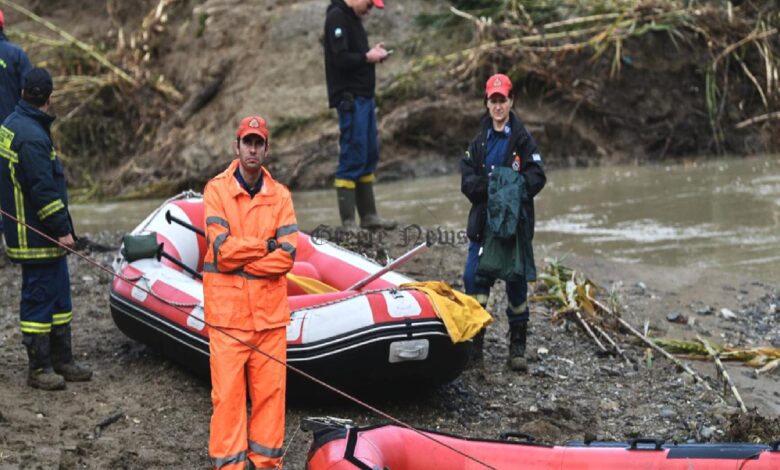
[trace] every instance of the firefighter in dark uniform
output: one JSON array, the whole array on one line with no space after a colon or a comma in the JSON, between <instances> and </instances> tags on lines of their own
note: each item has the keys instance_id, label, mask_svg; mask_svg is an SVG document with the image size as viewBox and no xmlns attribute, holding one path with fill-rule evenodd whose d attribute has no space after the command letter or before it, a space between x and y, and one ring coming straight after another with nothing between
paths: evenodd
<instances>
[{"instance_id":1,"label":"firefighter in dark uniform","mask_svg":"<svg viewBox=\"0 0 780 470\"><path fill-rule=\"evenodd\" d=\"M490 171L499 166L510 167L524 178L528 194L523 204L530 220L531 234L533 239L534 213L533 199L544 187L546 180L542 158L536 143L512 108L515 94L510 80L505 74L495 74L488 79L485 90L485 103L488 113L482 120L479 134L471 143L461 163L461 191L472 204L467 221L467 234L470 241L464 273L464 292L474 297L485 307L494 279L481 279L476 273L485 237L488 199L488 182ZM508 365L510 369L520 372L528 371L525 356L527 331L530 317L527 301L527 279L505 281L508 300L506 312L509 325L509 350ZM473 359L478 363L482 363L484 329L474 338Z\"/></svg>"},{"instance_id":2,"label":"firefighter in dark uniform","mask_svg":"<svg viewBox=\"0 0 780 470\"><path fill-rule=\"evenodd\" d=\"M74 232L68 206L66 183L62 165L53 147L50 130L54 117L47 113L51 105L52 81L50 74L43 68L34 68L24 76L22 98L11 115L7 117L0 129L0 206L14 218L4 216L4 231L9 259L22 266L22 292L20 306L20 324L29 360L28 385L47 390L65 389L65 381L86 381L91 379L92 371L74 362L71 349L71 327L72 311L69 276L65 249L35 231L39 231L68 248L74 247Z\"/></svg>"},{"instance_id":3,"label":"firefighter in dark uniform","mask_svg":"<svg viewBox=\"0 0 780 470\"><path fill-rule=\"evenodd\" d=\"M22 86L22 79L32 66L25 52L17 45L9 41L4 32L5 23L3 10L0 10L0 124L4 121L6 117L12 113L20 97ZM2 218L0 218L0 238L1 240L3 228ZM3 252L3 247L0 239L0 252Z\"/></svg>"},{"instance_id":4,"label":"firefighter in dark uniform","mask_svg":"<svg viewBox=\"0 0 780 470\"><path fill-rule=\"evenodd\" d=\"M342 226L347 229L358 229L355 220L355 207L360 217L360 227L368 229L394 229L396 222L380 218L377 213L373 187L379 156L375 101L375 65L385 60L389 54L382 42L370 48L362 20L374 7L381 9L385 7L382 0L332 0L327 9L324 34L325 64L329 106L337 109L340 133L340 155L334 183L337 190L338 205Z\"/></svg>"}]
</instances>

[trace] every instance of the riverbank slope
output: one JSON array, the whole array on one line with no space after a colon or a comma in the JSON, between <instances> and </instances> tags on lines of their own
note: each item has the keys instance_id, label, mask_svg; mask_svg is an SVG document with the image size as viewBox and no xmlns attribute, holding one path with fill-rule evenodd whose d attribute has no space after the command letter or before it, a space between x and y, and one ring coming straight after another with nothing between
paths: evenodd
<instances>
[{"instance_id":1,"label":"riverbank slope","mask_svg":"<svg viewBox=\"0 0 780 470\"><path fill-rule=\"evenodd\" d=\"M713 364L690 362L715 389L710 392L662 358L646 359L644 347L625 334L616 336L632 361L630 366L622 358L598 355L596 346L574 322L553 323L549 305L531 303L530 370L526 376L512 373L505 366L507 351L503 296L498 295L490 308L496 320L487 333L485 368L468 370L452 383L413 399L365 397L374 405L413 426L491 439L504 430L527 432L546 444L586 438L621 440L633 437L655 437L677 441L775 441L780 433L777 374L756 377L753 370L739 365L726 365L751 412L742 416L733 398L718 385ZM125 337L111 322L108 303L109 276L71 255L69 260L73 282L75 354L96 371L92 383L70 384L65 392L45 392L28 388L25 383L27 362L18 328L20 268L7 264L0 268L0 360L6 366L0 369L0 468L207 468L208 421L211 410L209 386L147 347ZM651 329L665 337L688 338L700 334L715 343L740 346L780 344L779 314L769 306L780 304L780 293L773 286L744 280L713 270L671 269L569 256L566 263L618 295L625 319L640 329L646 321ZM303 469L310 436L297 429L302 417L328 415L352 419L362 425L384 421L355 405L342 402L328 404L294 403L287 408L286 468ZM460 287L463 256L457 248L437 246L402 269L416 279L441 279ZM697 313L705 306L730 309L738 315L736 321ZM390 236L386 246L362 246L361 251L374 256L386 250L393 257L401 254ZM107 266L115 255L87 242L85 252ZM118 247L121 233L87 235L93 242ZM672 310L697 319L691 324L670 323L665 318ZM763 320L768 329L756 328Z\"/></svg>"}]
</instances>

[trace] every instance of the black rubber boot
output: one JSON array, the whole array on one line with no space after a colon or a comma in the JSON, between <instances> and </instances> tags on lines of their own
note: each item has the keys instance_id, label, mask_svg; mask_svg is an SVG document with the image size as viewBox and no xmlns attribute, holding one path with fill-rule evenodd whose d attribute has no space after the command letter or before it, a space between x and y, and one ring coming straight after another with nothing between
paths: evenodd
<instances>
[{"instance_id":1,"label":"black rubber boot","mask_svg":"<svg viewBox=\"0 0 780 470\"><path fill-rule=\"evenodd\" d=\"M341 219L341 228L347 231L354 232L359 230L355 219L356 197L356 193L355 189L338 187L337 190L337 196L340 219Z\"/></svg>"},{"instance_id":2,"label":"black rubber boot","mask_svg":"<svg viewBox=\"0 0 780 470\"><path fill-rule=\"evenodd\" d=\"M356 186L356 199L358 212L360 216L360 224L361 228L372 230L382 229L389 230L396 228L397 222L392 220L380 218L377 212L373 187L373 182L364 183L358 182Z\"/></svg>"},{"instance_id":3,"label":"black rubber boot","mask_svg":"<svg viewBox=\"0 0 780 470\"><path fill-rule=\"evenodd\" d=\"M472 345L469 357L469 363L470 367L476 367L478 368L484 366L484 340L486 332L486 328L482 328L472 339Z\"/></svg>"},{"instance_id":4,"label":"black rubber boot","mask_svg":"<svg viewBox=\"0 0 780 470\"><path fill-rule=\"evenodd\" d=\"M50 336L51 338L51 355L53 368L56 373L62 375L66 381L73 382L91 381L92 371L86 367L75 362L72 356L71 333L71 323L64 325L59 325L53 326Z\"/></svg>"},{"instance_id":5,"label":"black rubber boot","mask_svg":"<svg viewBox=\"0 0 780 470\"><path fill-rule=\"evenodd\" d=\"M50 350L50 341L49 334L37 334L23 333L23 343L27 350L29 362L29 367L27 383L31 387L49 391L65 389L65 381L63 377L55 373L52 366Z\"/></svg>"},{"instance_id":6,"label":"black rubber boot","mask_svg":"<svg viewBox=\"0 0 780 470\"><path fill-rule=\"evenodd\" d=\"M519 323L510 324L509 337L509 352L508 365L510 369L520 372L526 372L528 369L527 361L525 356L528 322L517 322Z\"/></svg>"}]
</instances>

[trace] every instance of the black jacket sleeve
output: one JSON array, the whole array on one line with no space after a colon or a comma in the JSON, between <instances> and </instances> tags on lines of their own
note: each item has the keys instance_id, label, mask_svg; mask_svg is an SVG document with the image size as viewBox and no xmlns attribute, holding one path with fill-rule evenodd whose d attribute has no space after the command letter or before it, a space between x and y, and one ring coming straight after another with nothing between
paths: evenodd
<instances>
[{"instance_id":1,"label":"black jacket sleeve","mask_svg":"<svg viewBox=\"0 0 780 470\"><path fill-rule=\"evenodd\" d=\"M488 176L480 173L477 162L474 160L477 138L470 145L460 163L462 177L461 182L461 191L469 200L473 204L478 204L486 201L488 193Z\"/></svg>"},{"instance_id":2,"label":"black jacket sleeve","mask_svg":"<svg viewBox=\"0 0 780 470\"><path fill-rule=\"evenodd\" d=\"M523 170L520 172L525 179L526 183L527 197L532 198L542 190L546 182L546 177L543 164L539 150L535 141L529 133L528 136L520 146L519 150L523 163Z\"/></svg>"},{"instance_id":3,"label":"black jacket sleeve","mask_svg":"<svg viewBox=\"0 0 780 470\"><path fill-rule=\"evenodd\" d=\"M366 63L367 59L365 53L349 49L349 29L346 21L341 15L333 14L326 18L325 32L326 36L325 40L326 46L331 52L336 67L343 70L352 70Z\"/></svg>"},{"instance_id":4,"label":"black jacket sleeve","mask_svg":"<svg viewBox=\"0 0 780 470\"><path fill-rule=\"evenodd\" d=\"M54 178L54 171L62 171L57 160L52 160L50 150L44 142L36 141L31 141L23 144L19 152L19 164L24 176L25 189L33 211L35 211L41 223L46 229L48 235L55 237L60 237L71 233L70 219L66 207Z\"/></svg>"}]
</instances>

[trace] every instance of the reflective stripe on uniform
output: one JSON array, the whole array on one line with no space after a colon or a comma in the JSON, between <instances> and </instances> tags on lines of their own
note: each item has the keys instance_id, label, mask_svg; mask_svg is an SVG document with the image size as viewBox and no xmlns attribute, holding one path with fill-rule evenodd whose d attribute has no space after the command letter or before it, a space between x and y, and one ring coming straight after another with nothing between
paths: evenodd
<instances>
[{"instance_id":1,"label":"reflective stripe on uniform","mask_svg":"<svg viewBox=\"0 0 780 470\"><path fill-rule=\"evenodd\" d=\"M72 311L69 312L53 314L53 325L58 326L67 324L71 322L73 314Z\"/></svg>"},{"instance_id":2,"label":"reflective stripe on uniform","mask_svg":"<svg viewBox=\"0 0 780 470\"><path fill-rule=\"evenodd\" d=\"M527 306L527 302L523 302L523 303L516 307L511 305L511 303L509 304L509 308L512 312L517 314L521 314L525 311Z\"/></svg>"},{"instance_id":3,"label":"reflective stripe on uniform","mask_svg":"<svg viewBox=\"0 0 780 470\"><path fill-rule=\"evenodd\" d=\"M283 453L283 448L269 448L261 445L249 439L249 446L250 450L256 453L265 457L272 458L278 458L282 457Z\"/></svg>"},{"instance_id":4,"label":"reflective stripe on uniform","mask_svg":"<svg viewBox=\"0 0 780 470\"><path fill-rule=\"evenodd\" d=\"M229 234L229 232L218 235L214 242L213 249L213 254L214 260L213 265L216 270L218 263L218 256L219 250L226 240Z\"/></svg>"},{"instance_id":5,"label":"reflective stripe on uniform","mask_svg":"<svg viewBox=\"0 0 780 470\"><path fill-rule=\"evenodd\" d=\"M65 255L65 250L58 247L34 248L17 248L7 247L7 253L10 258L20 260L36 260L53 258L57 258Z\"/></svg>"},{"instance_id":6,"label":"reflective stripe on uniform","mask_svg":"<svg viewBox=\"0 0 780 470\"><path fill-rule=\"evenodd\" d=\"M56 199L39 210L37 213L39 220L43 220L47 217L55 213L60 210L65 208L64 202L60 199Z\"/></svg>"},{"instance_id":7,"label":"reflective stripe on uniform","mask_svg":"<svg viewBox=\"0 0 780 470\"><path fill-rule=\"evenodd\" d=\"M356 185L355 181L343 179L335 179L334 184L335 188L340 188L355 189Z\"/></svg>"},{"instance_id":8,"label":"reflective stripe on uniform","mask_svg":"<svg viewBox=\"0 0 780 470\"><path fill-rule=\"evenodd\" d=\"M280 227L276 230L275 237L277 239L282 237L293 233L298 232L299 229L297 224L290 224L292 225L288 225Z\"/></svg>"},{"instance_id":9,"label":"reflective stripe on uniform","mask_svg":"<svg viewBox=\"0 0 780 470\"><path fill-rule=\"evenodd\" d=\"M224 219L220 217L214 216L209 216L206 220L206 225L209 225L214 224L222 226L229 230L230 230L230 227L228 222Z\"/></svg>"},{"instance_id":10,"label":"reflective stripe on uniform","mask_svg":"<svg viewBox=\"0 0 780 470\"><path fill-rule=\"evenodd\" d=\"M27 249L26 224L26 219L24 207L24 198L20 183L19 182L16 177L16 167L9 163L10 176L14 189L14 199L17 222L17 242L20 250Z\"/></svg>"},{"instance_id":11,"label":"reflective stripe on uniform","mask_svg":"<svg viewBox=\"0 0 780 470\"><path fill-rule=\"evenodd\" d=\"M52 325L51 323L45 323L25 321L20 321L21 332L25 333L42 334L50 333Z\"/></svg>"},{"instance_id":12,"label":"reflective stripe on uniform","mask_svg":"<svg viewBox=\"0 0 780 470\"><path fill-rule=\"evenodd\" d=\"M370 174L362 176L357 180L361 183L369 183L374 181L375 179L375 175L374 173L370 173Z\"/></svg>"},{"instance_id":13,"label":"reflective stripe on uniform","mask_svg":"<svg viewBox=\"0 0 780 470\"><path fill-rule=\"evenodd\" d=\"M251 280L271 279L279 277L275 275L263 276L257 276L247 273L241 269L236 270L228 272L223 272L218 270L215 263L204 263L203 268L203 272L206 273L224 274L231 275L236 275L246 279Z\"/></svg>"},{"instance_id":14,"label":"reflective stripe on uniform","mask_svg":"<svg viewBox=\"0 0 780 470\"><path fill-rule=\"evenodd\" d=\"M247 453L246 451L242 451L236 454L224 457L219 458L211 457L214 467L218 469L226 466L246 461Z\"/></svg>"},{"instance_id":15,"label":"reflective stripe on uniform","mask_svg":"<svg viewBox=\"0 0 780 470\"><path fill-rule=\"evenodd\" d=\"M18 154L10 148L15 134L3 125L0 129L0 156L9 160L13 163L18 163Z\"/></svg>"},{"instance_id":16,"label":"reflective stripe on uniform","mask_svg":"<svg viewBox=\"0 0 780 470\"><path fill-rule=\"evenodd\" d=\"M291 244L286 242L282 242L278 247L284 251L288 252L294 262L296 255L296 248Z\"/></svg>"}]
</instances>

